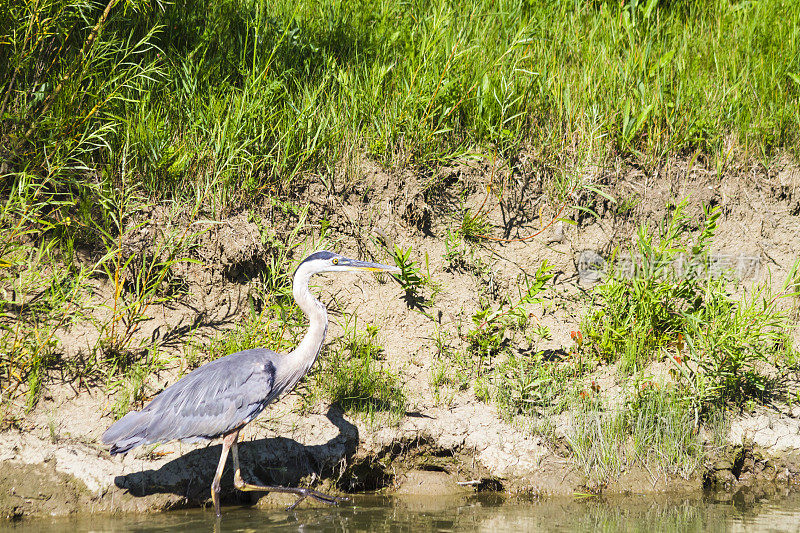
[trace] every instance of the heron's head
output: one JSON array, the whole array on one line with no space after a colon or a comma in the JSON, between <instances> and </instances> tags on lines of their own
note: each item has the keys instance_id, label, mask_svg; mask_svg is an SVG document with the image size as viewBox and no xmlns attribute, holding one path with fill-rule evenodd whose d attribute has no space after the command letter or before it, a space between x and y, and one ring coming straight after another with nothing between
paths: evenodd
<instances>
[{"instance_id":1,"label":"heron's head","mask_svg":"<svg viewBox=\"0 0 800 533\"><path fill-rule=\"evenodd\" d=\"M356 260L326 250L322 250L313 253L303 260L298 267L296 272L302 270L307 271L310 275L325 272L360 271L391 272L399 272L399 268L378 263Z\"/></svg>"}]
</instances>

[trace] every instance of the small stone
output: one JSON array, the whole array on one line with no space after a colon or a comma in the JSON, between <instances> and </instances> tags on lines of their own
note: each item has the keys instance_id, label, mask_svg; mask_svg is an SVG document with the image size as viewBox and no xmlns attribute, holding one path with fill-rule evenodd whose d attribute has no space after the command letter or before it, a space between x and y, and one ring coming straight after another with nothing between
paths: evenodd
<instances>
[{"instance_id":1,"label":"small stone","mask_svg":"<svg viewBox=\"0 0 800 533\"><path fill-rule=\"evenodd\" d=\"M554 226L551 236L548 239L548 243L559 243L563 242L564 238L564 234L563 223L562 221L558 221Z\"/></svg>"}]
</instances>

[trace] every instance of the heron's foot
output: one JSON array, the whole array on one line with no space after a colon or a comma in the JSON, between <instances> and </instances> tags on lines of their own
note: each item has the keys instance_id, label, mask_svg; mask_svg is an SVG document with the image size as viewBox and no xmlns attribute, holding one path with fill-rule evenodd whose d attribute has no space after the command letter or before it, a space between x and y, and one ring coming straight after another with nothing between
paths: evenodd
<instances>
[{"instance_id":1,"label":"heron's foot","mask_svg":"<svg viewBox=\"0 0 800 533\"><path fill-rule=\"evenodd\" d=\"M348 497L335 496L326 494L309 488L297 488L291 491L298 495L298 499L285 510L289 511L292 510L305 499L309 497L318 501L331 505L337 505L341 502L348 501Z\"/></svg>"},{"instance_id":2,"label":"heron's foot","mask_svg":"<svg viewBox=\"0 0 800 533\"><path fill-rule=\"evenodd\" d=\"M287 511L292 510L308 497L330 505L337 505L341 502L348 501L350 498L330 495L309 488L295 487L268 486L264 485L255 485L247 483L242 479L240 471L236 470L234 477L234 482L235 486L238 490L245 491L272 492L294 494L298 497L296 501L286 509Z\"/></svg>"}]
</instances>

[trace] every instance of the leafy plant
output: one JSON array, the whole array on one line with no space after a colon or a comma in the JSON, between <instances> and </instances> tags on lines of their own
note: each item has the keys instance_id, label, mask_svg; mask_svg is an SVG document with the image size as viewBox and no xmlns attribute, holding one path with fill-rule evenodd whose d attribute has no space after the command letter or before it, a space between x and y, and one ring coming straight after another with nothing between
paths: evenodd
<instances>
[{"instance_id":1,"label":"leafy plant","mask_svg":"<svg viewBox=\"0 0 800 533\"><path fill-rule=\"evenodd\" d=\"M526 288L516 303L496 309L484 304L472 317L475 327L467 333L466 338L471 353L480 357L481 362L485 356L489 359L506 349L506 334L509 328L521 329L527 321L526 305L539 303L543 300L538 296L544 289L545 284L552 278L551 268L545 260L537 270L532 281L525 278Z\"/></svg>"},{"instance_id":2,"label":"leafy plant","mask_svg":"<svg viewBox=\"0 0 800 533\"><path fill-rule=\"evenodd\" d=\"M623 369L630 371L642 367L661 346L669 345L684 330L685 314L696 312L701 308L706 288L706 272L697 270L708 264L708 256L719 211L710 212L696 246L688 247L679 242L686 232L685 200L676 206L671 219L658 230L658 237L645 225L638 227L636 247L631 249L622 267L617 266L606 283L600 286L598 290L603 303L596 311L588 316L581 328L590 346L602 361L615 361L621 357ZM620 259L616 253L612 259L612 264Z\"/></svg>"},{"instance_id":3,"label":"leafy plant","mask_svg":"<svg viewBox=\"0 0 800 533\"><path fill-rule=\"evenodd\" d=\"M636 251L631 251L631 277L613 276L599 288L602 304L585 318L582 327L586 341L582 347L606 362L621 360L621 368L628 373L640 369L658 355L666 353L675 366L673 370L691 390L696 406L705 409L721 401L733 401L740 405L751 399L763 400L776 392L780 374L770 378L763 368L765 364L778 368L794 358L794 350L785 333L787 318L776 306L778 299L789 295L794 272L789 276L781 294L770 298L764 287L746 293L738 300L731 298L725 272L715 279L710 272L710 250L719 214L718 209L706 211L706 221L696 244L689 246L684 244L685 220L683 209L685 201L676 207L672 219L664 227L657 242L646 226L639 227Z\"/></svg>"},{"instance_id":4,"label":"leafy plant","mask_svg":"<svg viewBox=\"0 0 800 533\"><path fill-rule=\"evenodd\" d=\"M500 364L495 372L496 398L499 407L506 417L511 418L518 415L550 415L560 413L567 409L579 394L578 380L591 370L592 365L578 359L570 359L562 361L545 359L541 351L529 356L513 354Z\"/></svg>"},{"instance_id":5,"label":"leafy plant","mask_svg":"<svg viewBox=\"0 0 800 533\"><path fill-rule=\"evenodd\" d=\"M448 227L445 237L445 251L443 257L449 270L462 271L466 270L469 264L468 257L469 251L459 231L453 231Z\"/></svg>"},{"instance_id":6,"label":"leafy plant","mask_svg":"<svg viewBox=\"0 0 800 533\"><path fill-rule=\"evenodd\" d=\"M400 269L399 273L393 275L399 282L408 295L412 295L416 296L421 289L427 282L420 272L419 268L411 257L412 248L410 245L406 250L396 245L395 244L393 258L396 266Z\"/></svg>"},{"instance_id":7,"label":"leafy plant","mask_svg":"<svg viewBox=\"0 0 800 533\"><path fill-rule=\"evenodd\" d=\"M410 246L406 249L395 245L393 254L392 254L395 264L401 271L396 274L391 275L399 281L406 294L405 296L408 303L425 307L431 305L436 295L440 290L439 284L433 281L430 274L429 261L427 251L425 254L425 261L426 273L422 273L420 268L411 257L412 247ZM431 289L427 297L423 295L423 289L427 287Z\"/></svg>"},{"instance_id":8,"label":"leafy plant","mask_svg":"<svg viewBox=\"0 0 800 533\"><path fill-rule=\"evenodd\" d=\"M322 361L317 370L312 370L312 393L306 397L304 402L307 407L321 399L337 404L346 411L366 415L371 419L378 413L387 413L392 419L398 419L404 413L407 400L398 375L381 362L383 349L377 342L378 328L369 324L362 332L357 329L357 318L345 316L344 334L335 340L325 354L321 357Z\"/></svg>"}]
</instances>

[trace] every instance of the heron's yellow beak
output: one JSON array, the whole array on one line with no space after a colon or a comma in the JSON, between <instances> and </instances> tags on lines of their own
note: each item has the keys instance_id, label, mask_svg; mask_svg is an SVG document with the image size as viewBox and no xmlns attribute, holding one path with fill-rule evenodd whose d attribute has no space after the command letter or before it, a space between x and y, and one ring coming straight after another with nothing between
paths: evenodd
<instances>
[{"instance_id":1,"label":"heron's yellow beak","mask_svg":"<svg viewBox=\"0 0 800 533\"><path fill-rule=\"evenodd\" d=\"M390 266L383 264L371 262L355 260L346 258L341 258L338 265L344 270L359 271L390 272L400 272L399 268L395 266Z\"/></svg>"}]
</instances>

